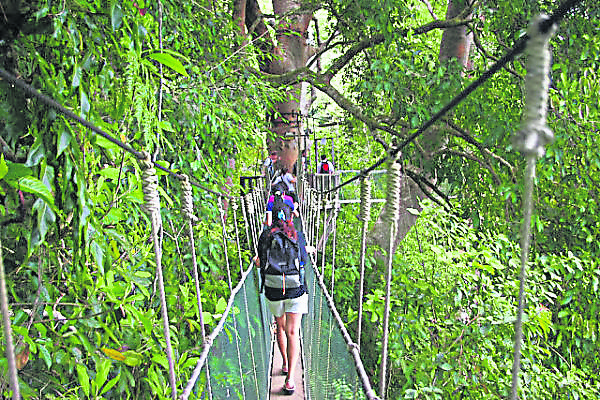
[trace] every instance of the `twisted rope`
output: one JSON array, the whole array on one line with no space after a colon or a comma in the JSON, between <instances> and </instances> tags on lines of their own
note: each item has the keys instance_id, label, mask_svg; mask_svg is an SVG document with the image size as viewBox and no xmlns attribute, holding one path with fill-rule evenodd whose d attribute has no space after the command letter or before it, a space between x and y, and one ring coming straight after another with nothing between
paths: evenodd
<instances>
[{"instance_id":1,"label":"twisted rope","mask_svg":"<svg viewBox=\"0 0 600 400\"><path fill-rule=\"evenodd\" d=\"M235 232L236 244L238 251L238 256L240 268L240 275L244 274L243 273L242 256L242 249L240 243L239 237L239 233L237 221L237 211L239 207L238 200L234 199L231 204L233 211L234 226ZM248 338L252 338L252 327L249 315L246 311L246 326L248 330ZM257 397L260 392L258 386L259 379L258 378L256 368L253 368L255 388L257 395ZM250 352L252 363L252 365L256 365L256 359L255 361L254 351L253 340L250 340ZM244 289L244 299L245 309L248 310L248 301L246 292Z\"/></svg>"},{"instance_id":2,"label":"twisted rope","mask_svg":"<svg viewBox=\"0 0 600 400\"><path fill-rule=\"evenodd\" d=\"M355 343L354 343L345 326L342 319L337 310L333 298L329 293L324 283L323 275L319 273L318 268L313 267L316 277L315 281L321 289L332 314L345 341L348 349L352 354L354 363L366 397L370 400L382 400L376 394L371 385L363 364L360 357L359 346ZM319 324L319 331L320 329L322 324Z\"/></svg>"},{"instance_id":3,"label":"twisted rope","mask_svg":"<svg viewBox=\"0 0 600 400\"><path fill-rule=\"evenodd\" d=\"M362 221L361 234L360 266L360 277L358 311L357 342L360 347L361 342L362 320L364 289L365 266L366 250L366 241L369 219L370 221L371 197L371 180L367 177L361 177L361 192L360 199L361 197L360 210L360 220Z\"/></svg>"},{"instance_id":4,"label":"twisted rope","mask_svg":"<svg viewBox=\"0 0 600 400\"><path fill-rule=\"evenodd\" d=\"M514 140L517 147L525 156L527 163L524 178L524 184L523 223L521 229L521 260L517 318L515 322L514 354L512 371L511 400L516 400L518 392L522 336L522 318L524 307L524 289L526 278L526 267L528 258L531 232L531 218L533 210L533 191L536 159L544 155L545 151L544 146L552 141L553 137L552 131L546 124L546 120L550 64L550 54L548 46L550 38L556 30L556 26L552 25L545 31L541 28L551 19L545 15L540 15L532 20L528 29L529 40L526 51L528 56L527 64L525 112L521 128Z\"/></svg>"},{"instance_id":5,"label":"twisted rope","mask_svg":"<svg viewBox=\"0 0 600 400\"><path fill-rule=\"evenodd\" d=\"M216 337L221 333L231 310L236 296L243 286L249 274L253 272L254 264L252 261L248 268L244 272L235 288L232 290L226 307L222 314L218 324L211 333L204 341L203 347L199 359L181 396L180 395L180 400L187 400L189 397L196 383L202 368L206 362L208 355Z\"/></svg>"},{"instance_id":6,"label":"twisted rope","mask_svg":"<svg viewBox=\"0 0 600 400\"><path fill-rule=\"evenodd\" d=\"M177 392L173 353L171 344L169 323L162 267L161 263L162 253L159 237L159 232L162 225L162 221L160 215L160 200L158 192L158 180L154 166L149 152L143 152L144 158L139 161L141 167L143 171L142 177L144 197L145 204L141 207L148 214L152 227L152 237L154 245L157 277L163 318L163 332L165 337L167 357L169 368L169 378L172 391L172 400L177 399Z\"/></svg>"},{"instance_id":7,"label":"twisted rope","mask_svg":"<svg viewBox=\"0 0 600 400\"><path fill-rule=\"evenodd\" d=\"M225 256L226 266L228 281L228 286L231 291L232 287L232 280L229 261L227 245L227 239L225 219L223 204L223 200L220 196L217 200L217 205L219 212L220 219L222 228L222 233L223 247Z\"/></svg>"},{"instance_id":8,"label":"twisted rope","mask_svg":"<svg viewBox=\"0 0 600 400\"><path fill-rule=\"evenodd\" d=\"M382 354L380 382L380 395L385 398L387 367L389 324L390 305L393 255L393 246L395 237L396 225L399 215L399 208L401 196L400 192L401 184L401 165L396 161L396 157L392 156L388 163L388 178L386 202L386 209L384 218L388 223L390 227L387 265L386 288L386 292L384 314Z\"/></svg>"}]
</instances>

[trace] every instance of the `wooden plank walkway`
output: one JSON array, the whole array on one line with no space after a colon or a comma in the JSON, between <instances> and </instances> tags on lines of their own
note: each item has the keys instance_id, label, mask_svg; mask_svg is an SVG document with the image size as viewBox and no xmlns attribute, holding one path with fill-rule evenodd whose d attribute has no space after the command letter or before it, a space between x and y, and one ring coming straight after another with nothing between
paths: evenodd
<instances>
[{"instance_id":1,"label":"wooden plank walkway","mask_svg":"<svg viewBox=\"0 0 600 400\"><path fill-rule=\"evenodd\" d=\"M286 395L282 389L285 383L285 376L282 372L282 357L276 342L274 331L273 334L272 347L273 351L271 377L270 400L305 400L304 382L303 375L304 372L302 358L302 336L301 339L301 348L294 378L294 381L296 389L292 395Z\"/></svg>"}]
</instances>

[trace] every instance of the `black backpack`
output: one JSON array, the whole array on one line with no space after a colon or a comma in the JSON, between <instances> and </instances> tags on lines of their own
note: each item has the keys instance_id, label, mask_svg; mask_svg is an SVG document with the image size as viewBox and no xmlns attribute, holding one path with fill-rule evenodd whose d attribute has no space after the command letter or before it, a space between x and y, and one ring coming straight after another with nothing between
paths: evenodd
<instances>
[{"instance_id":1,"label":"black backpack","mask_svg":"<svg viewBox=\"0 0 600 400\"><path fill-rule=\"evenodd\" d=\"M328 173L329 171L329 165L327 161L325 161L321 163L320 169L320 173Z\"/></svg>"},{"instance_id":2,"label":"black backpack","mask_svg":"<svg viewBox=\"0 0 600 400\"><path fill-rule=\"evenodd\" d=\"M274 230L271 234L271 238L269 246L267 249L267 257L264 271L261 271L263 276L262 282L264 287L281 290L284 297L286 293L286 289L294 289L303 286L303 277L300 272L301 271L299 255L299 249L297 241L290 238L281 230Z\"/></svg>"}]
</instances>

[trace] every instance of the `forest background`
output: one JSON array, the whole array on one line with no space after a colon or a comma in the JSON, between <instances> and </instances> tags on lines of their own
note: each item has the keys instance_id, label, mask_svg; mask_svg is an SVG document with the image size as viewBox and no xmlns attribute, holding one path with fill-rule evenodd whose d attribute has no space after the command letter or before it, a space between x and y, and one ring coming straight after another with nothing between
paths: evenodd
<instances>
[{"instance_id":1,"label":"forest background","mask_svg":"<svg viewBox=\"0 0 600 400\"><path fill-rule=\"evenodd\" d=\"M335 136L337 168L365 169L409 136L459 92L513 47L538 12L552 13L558 2L514 0L304 1L274 0L272 5L253 0L174 2L76 0L48 1L2 0L0 12L0 66L134 148L148 150L163 166L189 173L206 188L238 194L239 176L254 175L270 149L280 152L282 166L292 166L305 143L294 138L310 129L316 136ZM169 398L163 340L153 333L160 324L159 297L151 290L155 268L142 201L140 177L134 157L0 80L0 237L10 299L21 390L24 398ZM505 399L509 391L516 302L524 158L512 146L511 137L519 128L523 110L525 57L517 57L401 152L405 180L394 265L387 398ZM599 6L586 0L565 16L551 42L552 64L548 120L556 138L538 162L522 356L521 396L528 399L600 398L598 335L599 238L598 201L600 156L598 142ZM160 177L165 235L164 264L179 378L184 382L192 371L202 342L190 270L189 250L178 234L184 221L178 209L180 188L164 175ZM209 192L195 191L205 328L214 327L230 291L224 276L219 213ZM350 332L355 334L360 238L357 207L345 206L340 212L334 297ZM380 257L382 221L372 221L364 305L366 330L376 333L361 340L361 356L374 385L378 384L384 275ZM130 353L126 363L112 358L102 348ZM297 114L308 115L300 125L293 123ZM316 120L335 125L321 128ZM6 379L1 391L9 393Z\"/></svg>"}]
</instances>

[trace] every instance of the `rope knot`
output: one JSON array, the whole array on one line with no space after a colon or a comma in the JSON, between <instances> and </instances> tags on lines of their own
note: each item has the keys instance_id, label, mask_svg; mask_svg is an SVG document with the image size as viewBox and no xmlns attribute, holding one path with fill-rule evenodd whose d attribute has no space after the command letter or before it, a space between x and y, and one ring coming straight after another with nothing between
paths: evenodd
<instances>
[{"instance_id":1,"label":"rope knot","mask_svg":"<svg viewBox=\"0 0 600 400\"><path fill-rule=\"evenodd\" d=\"M525 110L520 129L516 134L513 141L518 150L527 155L542 157L545 152L544 146L552 142L554 138L553 131L546 125L546 118L548 102L548 90L550 83L550 71L551 55L549 49L549 40L556 30L555 24L545 33L541 31L541 23L549 18L546 14L541 14L532 20L528 28L529 40L526 47L527 61L527 72L525 82Z\"/></svg>"},{"instance_id":2,"label":"rope knot","mask_svg":"<svg viewBox=\"0 0 600 400\"><path fill-rule=\"evenodd\" d=\"M151 159L150 153L143 151L142 154L145 157L138 162L143 170L142 177L144 198L145 204L142 205L142 209L153 219L160 214L160 198L158 192L158 180L154 166L154 164ZM161 218L156 218L159 223Z\"/></svg>"},{"instance_id":3,"label":"rope knot","mask_svg":"<svg viewBox=\"0 0 600 400\"><path fill-rule=\"evenodd\" d=\"M184 214L189 220L193 222L199 219L194 215L193 210L193 199L192 186L187 175L183 174L181 184L183 192L183 202L182 206Z\"/></svg>"},{"instance_id":4,"label":"rope knot","mask_svg":"<svg viewBox=\"0 0 600 400\"><path fill-rule=\"evenodd\" d=\"M401 186L401 167L396 157L390 157L388 164L387 189L386 198L386 204L385 219L390 225L398 219L400 214Z\"/></svg>"},{"instance_id":5,"label":"rope knot","mask_svg":"<svg viewBox=\"0 0 600 400\"><path fill-rule=\"evenodd\" d=\"M360 196L360 217L361 221L366 222L370 221L371 201L371 180L367 177L361 177Z\"/></svg>"}]
</instances>

